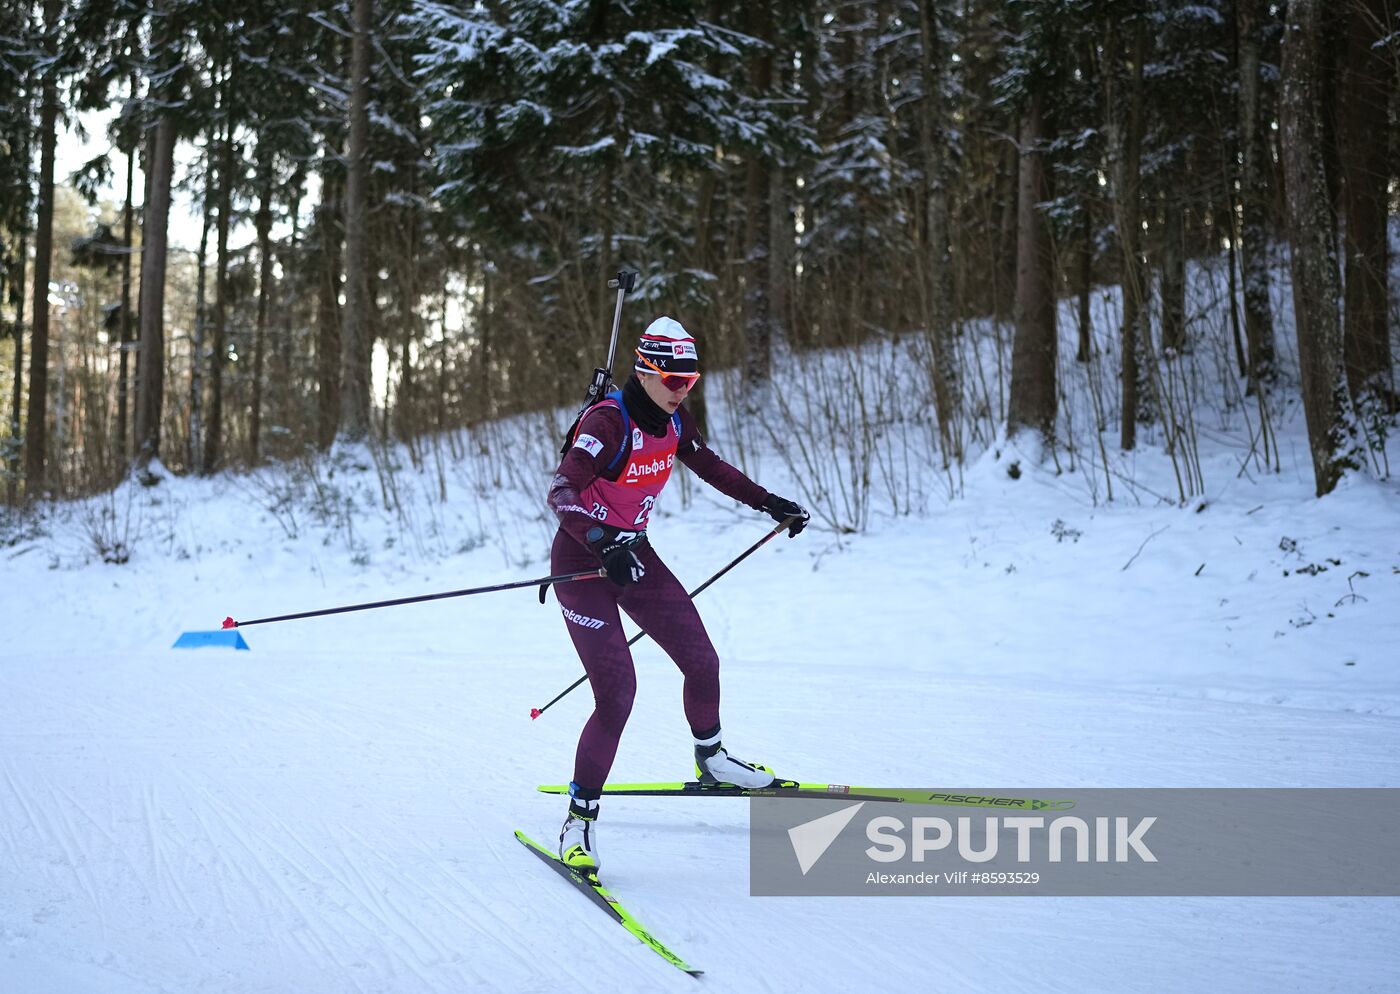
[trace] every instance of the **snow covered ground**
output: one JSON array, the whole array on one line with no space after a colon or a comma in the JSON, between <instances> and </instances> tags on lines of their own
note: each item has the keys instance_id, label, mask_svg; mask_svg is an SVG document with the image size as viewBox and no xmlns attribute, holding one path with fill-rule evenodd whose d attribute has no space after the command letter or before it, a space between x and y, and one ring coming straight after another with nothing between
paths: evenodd
<instances>
[{"instance_id":1,"label":"snow covered ground","mask_svg":"<svg viewBox=\"0 0 1400 994\"><path fill-rule=\"evenodd\" d=\"M581 673L556 608L527 590L246 629L253 652L170 650L177 634L219 622L542 575L550 526L541 516L544 478L467 485L447 474L448 502L433 502L434 470L400 470L394 492L374 472L322 470L310 492L275 477L177 481L55 511L0 550L0 992L10 994L177 994L514 991L1164 990L1391 990L1400 971L1400 899L750 898L745 801L610 799L601 822L607 882L655 934L707 974L696 982L645 949L517 845L512 829L554 838L564 806L532 786L566 780L589 698L584 687L533 723L528 714ZM867 533L839 537L828 530L775 540L699 599L723 662L726 743L792 777L823 782L1013 790L1071 797L1074 788L1124 786L1400 786L1400 485L1355 477L1328 499L1315 500L1300 410L1282 414L1280 475L1242 474L1239 437L1220 434L1201 448L1208 494L1184 507L1143 498L1096 504L1076 473L1058 475L1010 449L984 454L967 472L963 497L917 517L874 517ZM645 640L636 650L640 694L614 772L619 779L677 779L689 774L690 748L675 669ZM766 531L768 520L700 493L684 513L673 487L654 520L652 539L685 583L697 584ZM1133 471L1149 492L1174 493L1164 457L1145 452ZM91 551L124 538L130 562L105 565ZM772 463L759 479L780 492L788 486Z\"/></svg>"}]
</instances>

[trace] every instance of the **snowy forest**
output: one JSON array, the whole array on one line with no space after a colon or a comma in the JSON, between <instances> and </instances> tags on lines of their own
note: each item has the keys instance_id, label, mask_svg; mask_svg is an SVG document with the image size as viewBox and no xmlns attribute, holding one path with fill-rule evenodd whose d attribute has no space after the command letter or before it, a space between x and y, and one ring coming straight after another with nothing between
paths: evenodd
<instances>
[{"instance_id":1,"label":"snowy forest","mask_svg":"<svg viewBox=\"0 0 1400 994\"><path fill-rule=\"evenodd\" d=\"M842 421L876 447L894 431L957 490L961 468L1003 434L1036 433L1057 463L1097 462L1111 497L1114 458L1147 442L1170 453L1182 502L1203 490L1195 451L1210 410L1246 418L1255 467L1275 471L1279 406L1302 400L1318 495L1350 470L1388 475L1384 443L1397 411L1387 221L1393 212L1400 26L1387 1L903 0L722 4L668 0L454 3L391 1L243 3L235 16L198 0L10 0L0 24L0 299L4 498L10 503L97 493L153 462L182 475L303 457L343 440L404 441L419 459L428 434L577 403L590 369L601 363L614 302L607 278L622 268L641 273L630 308L680 316L745 409L779 411L811 445L823 445L821 422ZM66 175L56 170L55 147L89 122L95 155ZM878 350L874 376L810 363L852 346ZM197 216L198 246L174 246L168 230L182 202ZM689 401L703 427L717 380L709 380ZM804 408L772 381L800 370ZM1090 340L1096 307L1117 330L1106 342ZM1270 295L1282 281L1297 290L1282 308Z\"/></svg>"}]
</instances>

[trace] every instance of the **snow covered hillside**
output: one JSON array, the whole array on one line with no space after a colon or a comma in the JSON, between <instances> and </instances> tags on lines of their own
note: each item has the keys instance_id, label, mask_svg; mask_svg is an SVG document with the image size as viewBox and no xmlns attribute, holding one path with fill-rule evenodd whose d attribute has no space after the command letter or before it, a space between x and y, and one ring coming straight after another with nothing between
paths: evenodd
<instances>
[{"instance_id":1,"label":"snow covered hillside","mask_svg":"<svg viewBox=\"0 0 1400 994\"><path fill-rule=\"evenodd\" d=\"M660 939L707 973L698 982L675 970L621 930L515 843L513 828L553 839L565 807L533 786L568 780L576 735L591 703L584 687L533 723L528 714L581 674L553 600L541 607L532 589L245 629L252 651L169 649L179 632L246 618L527 578L547 573L542 465L554 437L541 428L539 449L500 479L477 457L396 468L329 464L211 480L167 479L6 527L0 626L0 993L14 994L178 994L509 991L1168 990L1391 989L1400 966L1400 899L1127 899L1089 898L757 899L749 897L746 801L609 798L601 822L606 882ZM1109 505L1083 481L1002 444L977 458L960 482L962 496L913 515L874 514L860 535L820 528L771 542L698 601L723 661L725 742L791 777L828 783L1035 790L1138 786L1400 786L1400 486L1356 476L1326 500L1314 499L1301 409L1289 406L1277 415L1282 473L1242 472L1247 443L1238 432L1215 431L1200 441L1206 493L1182 507L1161 451L1133 459L1133 485ZM614 777L637 780L685 778L691 752L675 668L646 640L635 649L640 688ZM692 486L688 510L673 487L653 519L652 542L691 587L762 535L771 522ZM791 483L770 455L755 474L774 490Z\"/></svg>"}]
</instances>

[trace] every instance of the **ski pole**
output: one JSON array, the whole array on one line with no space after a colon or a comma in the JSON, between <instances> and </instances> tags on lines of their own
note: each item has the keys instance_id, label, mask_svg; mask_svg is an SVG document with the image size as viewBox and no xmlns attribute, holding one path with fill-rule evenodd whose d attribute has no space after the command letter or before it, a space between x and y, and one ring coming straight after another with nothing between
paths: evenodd
<instances>
[{"instance_id":1,"label":"ski pole","mask_svg":"<svg viewBox=\"0 0 1400 994\"><path fill-rule=\"evenodd\" d=\"M692 600L711 585L764 545L798 520L798 515L792 515L783 521L689 594ZM565 696L574 690L588 679L586 673L542 707L530 709L532 720L537 718ZM640 631L626 643L630 647L648 635L645 631Z\"/></svg>"},{"instance_id":2,"label":"ski pole","mask_svg":"<svg viewBox=\"0 0 1400 994\"><path fill-rule=\"evenodd\" d=\"M594 570L473 588L338 607L236 622L232 617L226 617L222 625L223 629L239 628L251 625L301 619L457 597L535 586L544 583L562 583L580 580L600 578L607 574L601 568Z\"/></svg>"}]
</instances>

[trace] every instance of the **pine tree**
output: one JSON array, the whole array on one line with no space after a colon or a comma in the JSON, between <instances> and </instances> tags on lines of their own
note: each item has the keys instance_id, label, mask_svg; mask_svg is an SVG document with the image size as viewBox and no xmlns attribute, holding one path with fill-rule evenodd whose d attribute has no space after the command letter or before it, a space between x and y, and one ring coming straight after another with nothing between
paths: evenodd
<instances>
[{"instance_id":1,"label":"pine tree","mask_svg":"<svg viewBox=\"0 0 1400 994\"><path fill-rule=\"evenodd\" d=\"M623 261L643 266L641 293L647 297L694 300L688 287L705 276L684 270L693 250L699 189L723 152L735 149L772 160L781 133L780 111L735 84L757 44L739 29L709 22L682 0L646 0L623 7L531 1L498 6L482 5L465 10L434 3L418 2L403 20L426 47L418 70L435 128L437 197L463 220L466 235L493 269L493 308L516 313L522 333L492 355L497 376L539 396L573 397L578 387L555 375L540 383L533 358L540 329L551 328L550 352L581 370L597 363L599 328L612 316L604 279Z\"/></svg>"}]
</instances>

